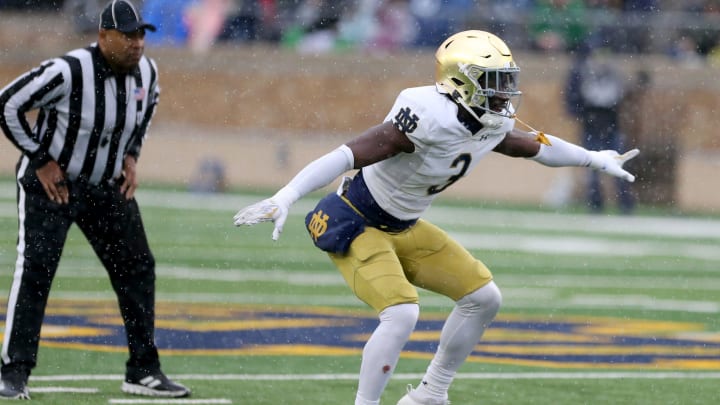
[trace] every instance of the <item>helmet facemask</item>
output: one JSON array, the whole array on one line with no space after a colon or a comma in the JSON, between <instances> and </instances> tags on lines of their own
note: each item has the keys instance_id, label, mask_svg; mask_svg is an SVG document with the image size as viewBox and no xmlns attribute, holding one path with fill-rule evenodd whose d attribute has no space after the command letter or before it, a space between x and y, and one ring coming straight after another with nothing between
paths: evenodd
<instances>
[{"instance_id":1,"label":"helmet facemask","mask_svg":"<svg viewBox=\"0 0 720 405\"><path fill-rule=\"evenodd\" d=\"M469 64L458 63L458 70L462 74L472 83L473 90L467 99L468 106L472 108L477 108L487 113L508 117L512 117L514 109L518 107L522 92L518 90L518 81L520 69L516 66L501 68L487 68ZM509 102L513 104L513 112L508 107Z\"/></svg>"}]
</instances>

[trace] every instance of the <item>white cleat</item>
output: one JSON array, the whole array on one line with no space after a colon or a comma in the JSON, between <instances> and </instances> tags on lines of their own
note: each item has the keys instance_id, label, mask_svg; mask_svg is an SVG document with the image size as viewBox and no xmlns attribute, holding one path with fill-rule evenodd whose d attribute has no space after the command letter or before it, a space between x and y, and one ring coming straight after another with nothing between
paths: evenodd
<instances>
[{"instance_id":1,"label":"white cleat","mask_svg":"<svg viewBox=\"0 0 720 405\"><path fill-rule=\"evenodd\" d=\"M425 398L421 399L414 396L413 392L412 385L407 385L407 392L397 403L397 405L449 405L450 401L446 399Z\"/></svg>"}]
</instances>

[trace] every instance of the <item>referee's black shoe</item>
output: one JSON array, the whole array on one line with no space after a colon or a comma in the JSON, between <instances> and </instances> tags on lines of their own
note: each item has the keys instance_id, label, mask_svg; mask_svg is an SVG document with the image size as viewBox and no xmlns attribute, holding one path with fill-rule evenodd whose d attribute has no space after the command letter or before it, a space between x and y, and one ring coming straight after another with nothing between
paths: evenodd
<instances>
[{"instance_id":1,"label":"referee's black shoe","mask_svg":"<svg viewBox=\"0 0 720 405\"><path fill-rule=\"evenodd\" d=\"M3 375L0 390L0 399L30 400L29 392L27 386L27 377L17 373L11 373L8 375Z\"/></svg>"},{"instance_id":2,"label":"referee's black shoe","mask_svg":"<svg viewBox=\"0 0 720 405\"><path fill-rule=\"evenodd\" d=\"M172 381L160 371L156 372L137 379L133 378L127 377L123 383L121 389L124 393L136 395L155 397L170 397L177 398L190 396L191 391L186 387L181 384Z\"/></svg>"}]
</instances>

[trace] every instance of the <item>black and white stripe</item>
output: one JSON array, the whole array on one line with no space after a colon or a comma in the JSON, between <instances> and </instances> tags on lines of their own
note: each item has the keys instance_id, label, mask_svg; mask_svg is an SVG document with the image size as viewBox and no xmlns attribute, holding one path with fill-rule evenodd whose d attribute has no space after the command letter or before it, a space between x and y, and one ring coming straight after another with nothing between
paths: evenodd
<instances>
[{"instance_id":1,"label":"black and white stripe","mask_svg":"<svg viewBox=\"0 0 720 405\"><path fill-rule=\"evenodd\" d=\"M49 60L14 81L0 91L0 127L15 146L31 158L46 153L59 164L70 180L84 179L93 185L120 176L123 160L126 155L138 156L159 98L158 73L154 61L143 56L137 68L126 75L114 75L96 45L72 51L61 57ZM33 129L25 116L27 111L40 109Z\"/></svg>"}]
</instances>

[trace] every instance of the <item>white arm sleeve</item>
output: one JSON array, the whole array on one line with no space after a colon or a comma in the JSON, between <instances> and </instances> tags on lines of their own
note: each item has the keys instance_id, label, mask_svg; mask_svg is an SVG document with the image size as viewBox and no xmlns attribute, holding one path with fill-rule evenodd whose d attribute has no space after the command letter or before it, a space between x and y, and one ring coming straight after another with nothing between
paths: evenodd
<instances>
[{"instance_id":1,"label":"white arm sleeve","mask_svg":"<svg viewBox=\"0 0 720 405\"><path fill-rule=\"evenodd\" d=\"M305 195L329 184L343 173L354 167L354 157L350 148L346 145L342 145L336 149L313 161L307 165L284 187L271 198L285 202L289 206Z\"/></svg>"},{"instance_id":2,"label":"white arm sleeve","mask_svg":"<svg viewBox=\"0 0 720 405\"><path fill-rule=\"evenodd\" d=\"M576 166L586 167L591 165L592 159L591 154L586 149L551 135L545 134L552 146L541 144L539 152L534 157L528 158L547 166L553 167Z\"/></svg>"}]
</instances>

